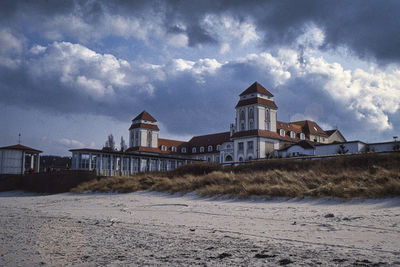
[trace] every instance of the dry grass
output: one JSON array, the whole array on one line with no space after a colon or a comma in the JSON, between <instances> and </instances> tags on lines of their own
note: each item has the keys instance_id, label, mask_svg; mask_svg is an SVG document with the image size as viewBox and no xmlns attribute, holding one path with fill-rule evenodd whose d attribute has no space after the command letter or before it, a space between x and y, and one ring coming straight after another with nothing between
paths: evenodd
<instances>
[{"instance_id":1,"label":"dry grass","mask_svg":"<svg viewBox=\"0 0 400 267\"><path fill-rule=\"evenodd\" d=\"M301 165L298 161L294 164L288 165L291 161L272 163L280 166L271 167L271 162L257 163L252 166L248 165L242 166L232 171L214 170L214 165L199 175L202 169L197 166L186 167L185 171L179 170L179 175L171 175L171 173L155 173L141 174L129 177L109 177L98 179L83 183L71 191L76 192L92 191L105 192L113 191L118 192L131 192L139 190L149 190L173 193L182 193L195 192L202 196L228 196L238 198L249 198L255 196L265 198L284 197L288 198L309 196L313 197L370 198L400 196L400 158L398 153L390 156L383 156L379 158L365 158L365 154L357 158L353 158L347 161L340 158L335 161L331 159L323 161L308 161ZM256 169L258 163L262 167Z\"/></svg>"}]
</instances>

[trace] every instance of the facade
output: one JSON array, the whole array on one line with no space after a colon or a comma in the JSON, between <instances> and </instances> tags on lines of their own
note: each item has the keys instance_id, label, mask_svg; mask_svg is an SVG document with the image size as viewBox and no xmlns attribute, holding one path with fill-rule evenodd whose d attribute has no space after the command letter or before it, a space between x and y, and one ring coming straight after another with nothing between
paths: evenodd
<instances>
[{"instance_id":1,"label":"facade","mask_svg":"<svg viewBox=\"0 0 400 267\"><path fill-rule=\"evenodd\" d=\"M338 130L324 131L316 122L307 120L292 122L283 122L278 120L278 107L275 102L273 95L256 81L239 95L239 100L235 108L235 120L230 126L229 131L192 137L188 142L160 138L156 119L148 113L144 111L134 118L129 129L129 147L125 152L117 151L86 149L72 149L72 169L95 169L101 175L129 175L136 172L145 171L160 171L173 169L180 165L195 161L205 161L221 163L237 163L257 159L261 159L279 155L279 152L298 143L297 147L304 149L299 154L311 155L310 148L302 148L307 143L311 144L328 144L334 142L346 142L345 138Z\"/></svg>"},{"instance_id":2,"label":"facade","mask_svg":"<svg viewBox=\"0 0 400 267\"><path fill-rule=\"evenodd\" d=\"M35 149L19 144L15 145L3 147L0 147L0 174L17 174L21 175L27 172L38 172L40 165L40 154L42 151Z\"/></svg>"}]
</instances>

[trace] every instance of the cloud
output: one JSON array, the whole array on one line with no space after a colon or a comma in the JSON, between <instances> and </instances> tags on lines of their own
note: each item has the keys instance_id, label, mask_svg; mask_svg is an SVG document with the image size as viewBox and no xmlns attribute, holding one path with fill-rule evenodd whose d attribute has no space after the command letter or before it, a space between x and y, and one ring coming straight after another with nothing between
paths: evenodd
<instances>
[{"instance_id":1,"label":"cloud","mask_svg":"<svg viewBox=\"0 0 400 267\"><path fill-rule=\"evenodd\" d=\"M73 139L63 138L57 141L59 142L59 143L68 147L69 148L81 148L86 146L81 142Z\"/></svg>"}]
</instances>

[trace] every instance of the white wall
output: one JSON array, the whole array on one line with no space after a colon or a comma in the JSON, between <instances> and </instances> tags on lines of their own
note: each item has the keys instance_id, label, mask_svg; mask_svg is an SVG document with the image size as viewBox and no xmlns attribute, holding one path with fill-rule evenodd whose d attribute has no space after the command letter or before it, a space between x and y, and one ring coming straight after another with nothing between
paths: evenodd
<instances>
[{"instance_id":1,"label":"white wall","mask_svg":"<svg viewBox=\"0 0 400 267\"><path fill-rule=\"evenodd\" d=\"M0 174L22 174L23 172L23 165L22 167L23 161L22 159L23 155L23 151L19 150L0 150Z\"/></svg>"},{"instance_id":2,"label":"white wall","mask_svg":"<svg viewBox=\"0 0 400 267\"><path fill-rule=\"evenodd\" d=\"M386 143L382 143L370 144L369 147L371 152L378 152L389 151L393 151L393 147L397 144L400 144L400 142L390 142Z\"/></svg>"},{"instance_id":3,"label":"white wall","mask_svg":"<svg viewBox=\"0 0 400 267\"><path fill-rule=\"evenodd\" d=\"M329 144L327 145L320 145L315 147L315 154L316 156L329 155L336 155L341 144ZM365 149L365 144L364 144L360 142L352 142L350 143L343 143L343 144L348 151L346 154L359 153L364 151Z\"/></svg>"}]
</instances>

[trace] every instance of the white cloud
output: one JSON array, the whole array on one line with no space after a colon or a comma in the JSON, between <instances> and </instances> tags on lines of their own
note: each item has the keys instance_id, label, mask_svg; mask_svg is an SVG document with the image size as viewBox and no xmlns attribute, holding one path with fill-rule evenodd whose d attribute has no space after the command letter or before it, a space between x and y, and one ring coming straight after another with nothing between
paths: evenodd
<instances>
[{"instance_id":1,"label":"white cloud","mask_svg":"<svg viewBox=\"0 0 400 267\"><path fill-rule=\"evenodd\" d=\"M34 46L33 50L39 52L34 54L29 63L29 67L31 72L34 77L42 77L46 76L59 77L60 82L74 90L80 91L92 97L97 99L109 96L115 94L114 87L124 88L130 84L127 77L131 73L130 64L126 61L115 57L109 54L100 54L81 45L67 42L55 42L47 47L38 46Z\"/></svg>"},{"instance_id":2,"label":"white cloud","mask_svg":"<svg viewBox=\"0 0 400 267\"><path fill-rule=\"evenodd\" d=\"M17 68L21 62L20 56L23 51L24 45L23 38L19 37L8 28L0 28L0 65L13 69Z\"/></svg>"},{"instance_id":3,"label":"white cloud","mask_svg":"<svg viewBox=\"0 0 400 267\"><path fill-rule=\"evenodd\" d=\"M257 41L260 39L259 35L257 34L255 25L248 21L240 21L236 19L231 16L225 15L209 15L211 14L205 16L202 22L202 26L208 31L210 35L215 36L225 43L232 43L239 42L240 46L244 46L252 42Z\"/></svg>"},{"instance_id":4,"label":"white cloud","mask_svg":"<svg viewBox=\"0 0 400 267\"><path fill-rule=\"evenodd\" d=\"M72 147L75 148L79 147L80 148L85 147L85 146L82 142L72 139L67 138L63 138L57 141L59 142L59 143L64 145L68 147Z\"/></svg>"}]
</instances>

